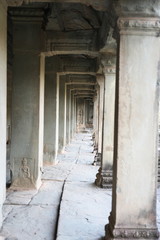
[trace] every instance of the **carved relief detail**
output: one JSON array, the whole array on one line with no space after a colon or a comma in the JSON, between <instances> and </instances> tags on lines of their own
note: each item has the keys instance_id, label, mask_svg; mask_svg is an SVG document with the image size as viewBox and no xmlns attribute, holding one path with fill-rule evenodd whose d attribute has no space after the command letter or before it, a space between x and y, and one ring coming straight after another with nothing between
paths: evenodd
<instances>
[{"instance_id":1,"label":"carved relief detail","mask_svg":"<svg viewBox=\"0 0 160 240\"><path fill-rule=\"evenodd\" d=\"M106 66L103 68L104 74L115 74L116 73L116 69L115 66Z\"/></svg>"},{"instance_id":2,"label":"carved relief detail","mask_svg":"<svg viewBox=\"0 0 160 240\"><path fill-rule=\"evenodd\" d=\"M130 228L123 229L117 228L119 229L113 229L112 224L112 222L109 223L111 224L106 225L106 236L111 236L115 239L158 239L159 235L159 233L157 229L128 229ZM111 222L110 216L109 219Z\"/></svg>"},{"instance_id":3,"label":"carved relief detail","mask_svg":"<svg viewBox=\"0 0 160 240\"><path fill-rule=\"evenodd\" d=\"M20 163L22 164L19 170L19 177L26 178L26 179L30 179L31 175L30 174L30 169L28 165L28 161L27 158L23 158L22 162Z\"/></svg>"},{"instance_id":4,"label":"carved relief detail","mask_svg":"<svg viewBox=\"0 0 160 240\"><path fill-rule=\"evenodd\" d=\"M118 26L120 30L125 29L130 29L143 30L147 31L145 30L159 31L160 29L160 19L158 18L119 18L118 21Z\"/></svg>"},{"instance_id":5,"label":"carved relief detail","mask_svg":"<svg viewBox=\"0 0 160 240\"><path fill-rule=\"evenodd\" d=\"M116 72L116 57L113 55L101 55L101 63L104 75L105 74L115 74Z\"/></svg>"},{"instance_id":6,"label":"carved relief detail","mask_svg":"<svg viewBox=\"0 0 160 240\"><path fill-rule=\"evenodd\" d=\"M14 159L14 164L16 168L17 168L19 164L19 167L15 173L14 179L12 184L12 188L25 188L23 189L33 188L34 186L34 181L33 177L34 169L34 161L33 159L24 157L23 159Z\"/></svg>"}]
</instances>

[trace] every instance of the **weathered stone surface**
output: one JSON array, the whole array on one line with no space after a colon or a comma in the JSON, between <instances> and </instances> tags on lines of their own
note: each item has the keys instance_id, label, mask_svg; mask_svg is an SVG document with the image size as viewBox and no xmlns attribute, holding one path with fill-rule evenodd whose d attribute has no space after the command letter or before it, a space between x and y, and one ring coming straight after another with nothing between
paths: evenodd
<instances>
[{"instance_id":1,"label":"weathered stone surface","mask_svg":"<svg viewBox=\"0 0 160 240\"><path fill-rule=\"evenodd\" d=\"M105 221L105 216L110 212L110 206L104 210L104 203L108 206L112 205L111 204L111 198L110 193L104 191L100 191L100 189L94 186L91 182L86 183L78 182L80 183L75 182L71 183L66 183L62 200L58 228L58 239L62 239L62 237L66 238L67 237L71 239L90 239L94 238L98 240L101 236L102 238L104 229L102 226Z\"/></svg>"},{"instance_id":2,"label":"weathered stone surface","mask_svg":"<svg viewBox=\"0 0 160 240\"><path fill-rule=\"evenodd\" d=\"M7 199L3 207L4 215L4 221L2 230L0 235L3 240L6 238L10 240L25 240L40 240L44 239L49 240L99 240L105 235L104 230L104 226L107 222L107 217L111 209L111 191L109 190L99 188L94 185L94 179L97 171L97 167L92 166L87 159L90 157L91 153L87 151L87 145L91 151L91 134L78 134L72 144L67 146L66 151L62 154L58 156L60 162L55 166L45 167L44 172L44 178L46 178L38 191L23 191L19 192L8 191L7 195ZM85 148L86 150L86 163L80 161L80 149L82 149L82 154L85 154ZM159 199L160 191L160 187L158 190L157 209L160 213L160 203ZM57 236L55 238L55 233L57 221L57 214L59 215ZM160 227L160 216L158 213L158 225ZM59 214L57 208L59 204L61 204ZM63 193L62 190L64 180L66 180L64 186ZM75 162L78 156L79 162ZM62 193L62 199L60 199Z\"/></svg>"},{"instance_id":3,"label":"weathered stone surface","mask_svg":"<svg viewBox=\"0 0 160 240\"><path fill-rule=\"evenodd\" d=\"M13 82L12 107L12 130L11 153L11 167L13 179L12 186L15 189L19 188L21 189L38 188L41 183L41 173L40 169L42 165L43 149L43 115L44 87L44 58L40 54L42 50L43 42L43 32L41 28L41 21L37 22L33 24L29 21L22 24L14 23L14 42L13 46L14 50L14 59ZM28 34L28 38L26 38L26 34Z\"/></svg>"},{"instance_id":4,"label":"weathered stone surface","mask_svg":"<svg viewBox=\"0 0 160 240\"><path fill-rule=\"evenodd\" d=\"M150 22L150 18L144 18L142 13L141 18L137 17L124 19L119 26L120 30L119 64L117 68L119 72L117 80L117 99L115 133L115 143L113 177L113 201L109 227L106 233L106 239L119 239L120 235L124 234L126 239L132 239L134 234L137 239L158 239L156 219L156 207L157 155L157 135L158 113L158 90L157 85L159 85L159 51L160 41L157 35L159 24L157 24L157 18L153 18ZM145 146L145 152L142 147L142 146ZM129 23L127 25L125 19Z\"/></svg>"},{"instance_id":5,"label":"weathered stone surface","mask_svg":"<svg viewBox=\"0 0 160 240\"><path fill-rule=\"evenodd\" d=\"M25 239L30 240L34 238L36 240L42 239L53 240L55 228L56 219L57 211L57 207L52 206L40 205L39 206L25 205L26 206L20 205L22 206L14 206L3 224L2 233L4 236L12 239L13 237L18 239L19 240L23 240ZM46 226L48 227L43 227Z\"/></svg>"},{"instance_id":6,"label":"weathered stone surface","mask_svg":"<svg viewBox=\"0 0 160 240\"><path fill-rule=\"evenodd\" d=\"M55 164L56 162L57 153L56 150L56 125L56 96L57 86L56 79L56 75L55 73L51 75L46 73L45 82L45 100L44 105L45 103L44 114L44 153L43 158L44 164Z\"/></svg>"},{"instance_id":7,"label":"weathered stone surface","mask_svg":"<svg viewBox=\"0 0 160 240\"><path fill-rule=\"evenodd\" d=\"M1 1L0 4L0 77L0 106L0 124L1 128L0 141L0 188L0 227L2 223L2 205L4 201L5 197L5 193L6 175L6 125L7 127L6 118L6 107L7 101L6 103L7 95L6 97L7 85L7 75L6 77L7 69L7 6L5 6L5 1Z\"/></svg>"},{"instance_id":8,"label":"weathered stone surface","mask_svg":"<svg viewBox=\"0 0 160 240\"><path fill-rule=\"evenodd\" d=\"M46 180L50 179L48 180L58 180L63 181L68 175L73 167L73 164L72 163L68 164L70 163L59 163L59 164L55 166L45 167L44 168L44 173L42 177L42 179Z\"/></svg>"},{"instance_id":9,"label":"weathered stone surface","mask_svg":"<svg viewBox=\"0 0 160 240\"><path fill-rule=\"evenodd\" d=\"M25 205L29 204L31 200L38 192L37 190L21 191L16 191L8 190L7 195L5 202L5 205Z\"/></svg>"},{"instance_id":10,"label":"weathered stone surface","mask_svg":"<svg viewBox=\"0 0 160 240\"><path fill-rule=\"evenodd\" d=\"M47 205L51 206L53 205L58 206L59 204L61 194L63 185L63 182L49 181L44 181L43 180L42 185L38 192L31 200L30 205Z\"/></svg>"},{"instance_id":11,"label":"weathered stone surface","mask_svg":"<svg viewBox=\"0 0 160 240\"><path fill-rule=\"evenodd\" d=\"M75 165L71 173L67 179L69 180L67 181L79 181L90 182L94 182L95 175L97 171L98 167L87 165L89 166L83 165L79 163L80 164ZM81 170L81 174L79 174L80 168Z\"/></svg>"}]
</instances>

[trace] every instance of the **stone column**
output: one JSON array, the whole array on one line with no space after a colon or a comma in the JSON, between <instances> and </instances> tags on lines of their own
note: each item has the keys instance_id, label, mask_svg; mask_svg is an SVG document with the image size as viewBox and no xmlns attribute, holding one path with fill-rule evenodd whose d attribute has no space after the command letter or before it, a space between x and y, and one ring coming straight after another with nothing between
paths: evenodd
<instances>
[{"instance_id":1,"label":"stone column","mask_svg":"<svg viewBox=\"0 0 160 240\"><path fill-rule=\"evenodd\" d=\"M82 98L77 98L77 131L80 132L84 130L84 123L85 119L84 117L85 115L84 110L85 112L84 103L84 99Z\"/></svg>"},{"instance_id":2,"label":"stone column","mask_svg":"<svg viewBox=\"0 0 160 240\"><path fill-rule=\"evenodd\" d=\"M2 205L5 199L6 189L6 97L7 87L6 89L7 83L7 75L6 77L7 69L7 7L5 1L1 1L0 4L0 77L0 106L0 124L1 128L0 141L0 228L2 224Z\"/></svg>"},{"instance_id":3,"label":"stone column","mask_svg":"<svg viewBox=\"0 0 160 240\"><path fill-rule=\"evenodd\" d=\"M59 152L63 151L63 149L66 143L66 93L65 80L65 76L61 76L59 80L59 137L58 150Z\"/></svg>"},{"instance_id":4,"label":"stone column","mask_svg":"<svg viewBox=\"0 0 160 240\"><path fill-rule=\"evenodd\" d=\"M94 164L97 165L101 165L102 157L102 132L103 120L103 116L104 100L104 76L101 74L97 74L97 78L96 79L99 86L98 95L98 117L97 115L98 123L98 131L97 135L98 141L98 149L95 157L95 161Z\"/></svg>"},{"instance_id":5,"label":"stone column","mask_svg":"<svg viewBox=\"0 0 160 240\"><path fill-rule=\"evenodd\" d=\"M45 85L45 99L44 118L44 155L43 159L45 164L55 164L56 162L57 153L56 146L56 127L57 129L56 122L56 95L57 87L56 74L55 72L49 73L51 72L46 72Z\"/></svg>"},{"instance_id":6,"label":"stone column","mask_svg":"<svg viewBox=\"0 0 160 240\"><path fill-rule=\"evenodd\" d=\"M70 138L72 139L74 135L74 96L72 92L72 90L70 90L71 96L71 114L70 129Z\"/></svg>"},{"instance_id":7,"label":"stone column","mask_svg":"<svg viewBox=\"0 0 160 240\"><path fill-rule=\"evenodd\" d=\"M13 67L13 82L12 105L12 126L11 149L11 166L13 179L12 188L21 188L26 189L39 187L41 183L41 169L43 162L43 127L44 105L44 57L41 53L44 42L44 33L41 27L42 25L42 17L35 17L35 23L26 17L22 22L18 18L14 20L13 29L13 48L14 52Z\"/></svg>"},{"instance_id":8,"label":"stone column","mask_svg":"<svg viewBox=\"0 0 160 240\"><path fill-rule=\"evenodd\" d=\"M159 16L153 16L160 12L160 2L147 1L147 5L144 1L139 0L137 6L137 1L119 1L120 7L122 11L129 10L131 17L127 17L127 13L118 19L118 25L120 32L120 40L118 56L119 57L117 85L116 88L116 117L115 140L114 162L113 191L112 210L109 219L109 225L106 226L106 239L158 239L159 235L156 222L156 189L157 167L157 137L158 115L158 90L159 80L160 58L160 40L159 36L160 28L160 20Z\"/></svg>"},{"instance_id":9,"label":"stone column","mask_svg":"<svg viewBox=\"0 0 160 240\"><path fill-rule=\"evenodd\" d=\"M89 107L89 103L88 99L85 99L85 124L87 129L88 127L88 121Z\"/></svg>"},{"instance_id":10,"label":"stone column","mask_svg":"<svg viewBox=\"0 0 160 240\"><path fill-rule=\"evenodd\" d=\"M103 118L103 109L104 105L103 107L104 103L104 76L102 74L98 74L97 77L97 81L100 89L99 90L99 117L98 115L99 119L98 138L98 154L101 154L102 148L102 134Z\"/></svg>"},{"instance_id":11,"label":"stone column","mask_svg":"<svg viewBox=\"0 0 160 240\"><path fill-rule=\"evenodd\" d=\"M76 132L76 120L77 122L76 115L76 99L74 93L73 96L73 134L77 133Z\"/></svg>"},{"instance_id":12,"label":"stone column","mask_svg":"<svg viewBox=\"0 0 160 240\"><path fill-rule=\"evenodd\" d=\"M98 99L99 101L98 96L98 92L96 92L94 96L94 108L93 123L94 139L94 150L96 154L98 150L98 109L99 111L98 106ZM95 163L97 160L98 159L95 159Z\"/></svg>"},{"instance_id":13,"label":"stone column","mask_svg":"<svg viewBox=\"0 0 160 240\"><path fill-rule=\"evenodd\" d=\"M103 122L102 147L102 151L101 166L97 175L96 181L96 185L97 185L104 188L112 188L112 183L113 161L113 155L114 133L114 126L115 104L115 68L116 60L114 56L108 56L103 62L104 66L103 69L105 77L105 82L104 101L104 105Z\"/></svg>"},{"instance_id":14,"label":"stone column","mask_svg":"<svg viewBox=\"0 0 160 240\"><path fill-rule=\"evenodd\" d=\"M71 93L70 86L67 86L66 84L66 144L69 144L70 142L70 137L71 129L70 131L71 125Z\"/></svg>"},{"instance_id":15,"label":"stone column","mask_svg":"<svg viewBox=\"0 0 160 240\"><path fill-rule=\"evenodd\" d=\"M77 99L74 93L74 124L75 134L77 131Z\"/></svg>"},{"instance_id":16,"label":"stone column","mask_svg":"<svg viewBox=\"0 0 160 240\"><path fill-rule=\"evenodd\" d=\"M55 141L55 152L56 156L58 154L59 144L59 94L60 82L60 78L58 73L57 72L56 85L56 123L55 121L56 126Z\"/></svg>"}]
</instances>

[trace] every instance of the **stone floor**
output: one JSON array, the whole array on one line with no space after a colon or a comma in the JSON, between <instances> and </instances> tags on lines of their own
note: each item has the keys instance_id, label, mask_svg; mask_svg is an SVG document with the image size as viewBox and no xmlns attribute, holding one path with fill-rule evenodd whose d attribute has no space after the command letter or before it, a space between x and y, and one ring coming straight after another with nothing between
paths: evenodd
<instances>
[{"instance_id":1,"label":"stone floor","mask_svg":"<svg viewBox=\"0 0 160 240\"><path fill-rule=\"evenodd\" d=\"M55 166L49 166L45 167L41 186L39 190L25 191L7 191L7 197L3 208L4 216L4 223L0 235L1 235L0 240L4 239L7 240L100 240L104 235L104 225L107 223L109 214L111 207L111 191L96 187L94 183L95 177L99 167L93 166L92 165L94 158L92 143L91 138L91 133L78 133L70 145L66 147L64 153L58 156L59 163ZM158 188L158 212L160 213L160 191ZM158 223L160 228L160 214L158 216Z\"/></svg>"}]
</instances>

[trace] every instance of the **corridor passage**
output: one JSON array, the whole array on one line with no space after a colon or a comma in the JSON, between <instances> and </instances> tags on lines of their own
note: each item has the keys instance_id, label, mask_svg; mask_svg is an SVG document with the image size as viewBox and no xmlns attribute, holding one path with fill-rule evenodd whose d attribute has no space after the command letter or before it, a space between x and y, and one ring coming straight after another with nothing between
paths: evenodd
<instances>
[{"instance_id":1,"label":"corridor passage","mask_svg":"<svg viewBox=\"0 0 160 240\"><path fill-rule=\"evenodd\" d=\"M6 200L3 208L4 216L4 221L1 234L1 239L14 240L100 240L105 235L104 226L107 222L107 218L111 209L111 190L103 189L95 186L94 181L99 168L98 166L93 166L94 157L91 134L89 130L84 133L77 134L71 144L66 147L63 153L58 155L58 164L54 166L48 166L44 167L44 173L42 179L42 184L39 190L23 191L16 191L8 190Z\"/></svg>"}]
</instances>

